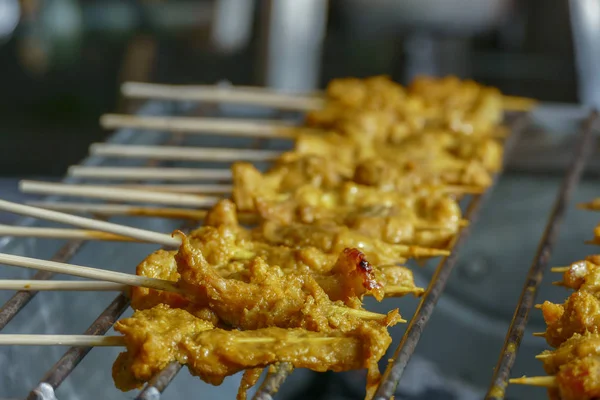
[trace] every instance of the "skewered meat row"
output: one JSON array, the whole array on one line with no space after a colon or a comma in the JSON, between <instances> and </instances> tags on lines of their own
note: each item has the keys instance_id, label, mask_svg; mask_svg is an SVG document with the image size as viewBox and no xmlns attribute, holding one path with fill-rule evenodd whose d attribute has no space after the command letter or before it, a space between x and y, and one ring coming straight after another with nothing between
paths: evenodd
<instances>
[{"instance_id":1,"label":"skewered meat row","mask_svg":"<svg viewBox=\"0 0 600 400\"><path fill-rule=\"evenodd\" d=\"M591 400L600 397L600 334L587 332L583 334L576 333L564 342L554 351L545 351L537 357L543 361L545 371L550 375L555 375L553 384L548 391L550 400Z\"/></svg>"},{"instance_id":2,"label":"skewered meat row","mask_svg":"<svg viewBox=\"0 0 600 400\"><path fill-rule=\"evenodd\" d=\"M286 329L271 327L248 331L227 330L216 328L209 322L196 317L184 310L171 308L163 303L151 309L137 312L131 317L116 323L115 330L125 335L127 351L120 354L113 367L113 376L117 386L122 390L129 390L139 387L171 362L175 361L188 366L191 374L201 377L205 381L216 385L221 384L224 378L245 369L264 367L279 362L290 362L294 367L307 368L317 371L342 371L367 368L371 388L378 378L378 361L384 354L391 341L384 326L373 324L360 325L347 331L334 331L326 334L298 329Z\"/></svg>"},{"instance_id":3,"label":"skewered meat row","mask_svg":"<svg viewBox=\"0 0 600 400\"><path fill-rule=\"evenodd\" d=\"M449 254L445 249L461 227L461 211L456 199L470 191L479 193L491 183L491 173L500 167L503 146L497 140L496 92L471 84L449 80L425 81L406 90L382 77L364 80L341 80L330 83L325 109L308 114L306 126L319 128L323 134L305 133L299 134L294 151L283 154L269 171L262 173L249 164L239 163L233 167L233 202L223 199L207 215L205 225L187 235L180 233L183 242L178 251L156 251L137 266L137 274L176 282L182 293L169 293L143 288L132 288L132 305L137 311L133 317L119 322L115 328L126 336L127 351L119 356L112 373L119 388L126 390L140 386L173 360L188 365L190 372L213 384L219 384L225 376L247 369L238 397L258 379L258 368L283 361L317 371L368 368L368 399L380 377L377 364L391 342L387 327L401 321L397 308L382 316L362 309L362 297L369 294L381 300L394 285L416 290L411 271L399 265L407 258L430 257ZM259 215L255 227L241 227L237 218L237 211ZM453 87L462 91L455 97L451 92ZM434 97L429 90L439 90Z\"/></svg>"},{"instance_id":4,"label":"skewered meat row","mask_svg":"<svg viewBox=\"0 0 600 400\"><path fill-rule=\"evenodd\" d=\"M501 93L497 89L484 87L471 81L461 81L453 77L440 79L430 78L418 78L406 89L385 77L379 76L366 79L347 78L332 81L327 89L327 102L323 109L307 113L307 125L312 126L334 128L343 132L350 132L357 127L362 127L366 119L388 138L394 131L401 131L407 134L419 134L428 126L441 127L449 129L456 133L468 135L487 135L501 122L503 114Z\"/></svg>"},{"instance_id":5,"label":"skewered meat row","mask_svg":"<svg viewBox=\"0 0 600 400\"><path fill-rule=\"evenodd\" d=\"M548 387L548 395L551 400L591 400L600 397L600 320L599 280L600 276L600 255L591 255L582 260L571 264L563 274L563 279L558 284L575 290L562 305L545 301L541 307L547 327L544 336L549 345L556 349L547 350L536 357L543 361L545 372L552 376L544 379L543 384ZM524 383L541 378L522 378ZM520 383L520 379L515 379L512 383Z\"/></svg>"},{"instance_id":6,"label":"skewered meat row","mask_svg":"<svg viewBox=\"0 0 600 400\"><path fill-rule=\"evenodd\" d=\"M455 200L443 194L411 195L391 191L383 192L370 187L349 182L341 184L337 189L325 190L309 184L297 187L292 193L282 193L280 182L265 180L255 168L248 164L239 164L234 167L234 185L233 199L241 212L256 211L263 219L286 225L295 223L315 225L330 225L345 226L359 234L368 235L388 243L403 244L410 244L444 248L460 227L461 219L461 209ZM419 230L420 223L427 226L434 225L441 229L435 230Z\"/></svg>"},{"instance_id":7,"label":"skewered meat row","mask_svg":"<svg viewBox=\"0 0 600 400\"><path fill-rule=\"evenodd\" d=\"M190 233L189 238L191 245L199 250L210 265L224 278L231 278L245 281L249 280L249 265L258 257L286 274L301 273L311 274L317 282L325 291L331 300L341 300L355 308L362 295L369 292L379 298L384 294L387 286L399 286L409 289L417 289L411 271L405 267L391 265L371 267L365 256L357 250L348 250L324 252L314 247L299 247L275 246L251 239L251 233L237 224L235 206L227 200L223 200L208 213L205 226ZM139 264L136 273L139 275L178 282L180 277L175 260L176 251L158 250ZM177 294L161 292L145 288L132 288L132 303L135 309L149 308L162 302L178 307L185 307L189 302Z\"/></svg>"}]
</instances>

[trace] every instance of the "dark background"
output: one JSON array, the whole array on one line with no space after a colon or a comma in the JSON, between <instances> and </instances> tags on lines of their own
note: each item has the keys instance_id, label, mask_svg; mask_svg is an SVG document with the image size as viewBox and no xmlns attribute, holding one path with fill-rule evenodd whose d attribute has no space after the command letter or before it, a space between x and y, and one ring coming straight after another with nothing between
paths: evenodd
<instances>
[{"instance_id":1,"label":"dark background","mask_svg":"<svg viewBox=\"0 0 600 400\"><path fill-rule=\"evenodd\" d=\"M138 17L125 28L117 29L105 21L116 21L120 11L115 2L65 1L43 2L21 1L22 15L18 28L0 43L0 176L62 175L68 165L78 162L85 154L89 143L102 140L107 133L98 127L98 118L103 112L126 112L125 104L119 100L119 83L126 80L186 83L213 83L224 79L241 84L260 84L264 82L265 11L270 1L256 2L251 35L248 44L230 53L215 47L210 38L212 2L192 2L206 5L206 11L198 7L197 23L179 27L176 22L170 27L156 26L144 10L144 5L160 3L167 9L186 2L127 1L119 3ZM331 1L327 18L327 30L323 43L318 86L323 87L332 77L388 74L400 81L405 80L407 59L406 40L417 30L432 36L440 48L436 55L440 74L447 72L469 77L497 87L510 94L526 95L547 101L577 102L572 44L567 1L554 0L533 0L520 2L506 1L510 10L502 20L479 31L455 34L452 28L403 26L402 21L384 24L380 22L357 24L349 18L345 1ZM82 14L84 27L77 32L61 36L56 33L73 11ZM460 59L460 68L455 69L456 59ZM453 50L458 44L461 54Z\"/></svg>"}]
</instances>

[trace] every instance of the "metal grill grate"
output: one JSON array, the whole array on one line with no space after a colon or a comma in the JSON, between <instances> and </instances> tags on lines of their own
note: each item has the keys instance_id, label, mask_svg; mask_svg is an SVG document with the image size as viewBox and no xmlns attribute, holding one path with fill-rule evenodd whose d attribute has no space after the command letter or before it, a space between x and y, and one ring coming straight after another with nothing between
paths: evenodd
<instances>
[{"instance_id":1,"label":"metal grill grate","mask_svg":"<svg viewBox=\"0 0 600 400\"><path fill-rule=\"evenodd\" d=\"M539 286L550 261L551 255L557 241L559 231L574 191L579 182L587 162L594 148L595 140L594 136L597 126L599 116L596 111L592 111L582 126L579 134L578 141L569 166L566 171L553 208L550 214L547 225L529 271L520 297L496 366L489 389L486 396L486 400L499 400L504 399L510 373L515 361L520 344L525 332L525 328L529 319L529 314L534 304Z\"/></svg>"},{"instance_id":2,"label":"metal grill grate","mask_svg":"<svg viewBox=\"0 0 600 400\"><path fill-rule=\"evenodd\" d=\"M467 239L470 229L464 228L454 240L451 255L442 259L438 265L425 294L420 301L418 307L387 368L376 395L376 399L391 399L407 365L416 348L418 342L456 264L458 252ZM29 395L29 399L47 399L48 386L55 390L68 377L92 348L74 348L68 350L50 370L45 373L40 383ZM104 335L129 306L129 300L125 295L118 295L84 333L94 335ZM182 368L180 364L173 363L156 375L138 395L138 399L157 399L168 386ZM291 372L288 365L281 365L276 369L269 373L253 398L262 400L271 399ZM34 292L18 292L0 308L0 330L4 328L28 303L37 294ZM505 162L526 124L526 117L522 115L513 115L506 119L512 132L505 146ZM67 262L81 250L84 243L80 241L71 241L66 244L51 258L55 261ZM479 211L492 189L490 188L484 195L468 197L465 217L472 222L476 219ZM192 109L190 105L176 106L169 103L167 108L159 107L152 103L143 109L149 114L162 113L168 114L188 112ZM172 145L181 141L181 137L164 135L160 142L164 145ZM39 271L33 279L52 279L53 274ZM269 142L265 140L256 140L253 145L266 148ZM122 136L134 136L132 131L116 133ZM158 165L158 161L148 161L146 166Z\"/></svg>"}]
</instances>

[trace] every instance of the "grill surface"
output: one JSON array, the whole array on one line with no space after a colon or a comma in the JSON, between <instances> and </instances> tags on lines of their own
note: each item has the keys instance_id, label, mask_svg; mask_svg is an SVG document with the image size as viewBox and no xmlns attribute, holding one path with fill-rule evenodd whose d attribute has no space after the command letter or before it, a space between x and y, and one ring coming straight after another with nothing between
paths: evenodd
<instances>
[{"instance_id":1,"label":"grill surface","mask_svg":"<svg viewBox=\"0 0 600 400\"><path fill-rule=\"evenodd\" d=\"M505 398L505 393L512 368L516 359L517 353L529 318L529 314L534 304L538 288L541 283L557 241L560 228L574 192L584 170L586 163L595 147L595 140L594 136L598 120L598 115L597 111L592 111L587 119L582 125L577 145L572 157L571 163L567 170L562 184L558 193L555 205L549 217L548 224L540 241L539 246L528 274L504 343L486 398L488 400L500 400Z\"/></svg>"},{"instance_id":2,"label":"grill surface","mask_svg":"<svg viewBox=\"0 0 600 400\"><path fill-rule=\"evenodd\" d=\"M61 349L22 349L18 350L31 365L26 377L17 377L25 370L16 370L4 377L9 396L24 396L22 385L28 385L30 389L41 387L34 383L43 375L42 381L57 389L58 398L72 397L72 393L97 393L107 398L130 398L105 384L110 381L110 366L118 350L92 351L88 357L89 348L71 348L54 366L34 360L57 360ZM49 333L80 333L89 319L101 311L106 295L89 293L62 294L45 292L35 297L35 293L20 292L13 296L0 310L0 329L5 329L6 333L44 332ZM155 248L150 245L103 243L84 244L78 241L66 243L57 240L5 239L0 242L1 251L66 262L72 261L80 264L128 272L132 272L138 261ZM458 250L465 242L468 232L464 230L456 239L452 256L443 259L435 270L428 291L421 301L406 331L386 372L384 380L378 392L378 399L388 399L394 392L398 383L456 263ZM177 379L189 381L189 384L174 385L169 392L175 399L200 393L209 398L218 393L219 398L233 398L237 389L235 384L214 388L184 374ZM114 321L128 308L128 300L119 294L97 318L93 320L85 332L89 334L106 334ZM139 399L157 399L182 368L177 364L172 364L154 378L145 390L138 394ZM137 134L129 130L122 130L109 140L113 143L146 144L164 144L173 139L166 133L151 133ZM168 220L113 218L113 222L122 222L158 231L168 232L178 227L178 222ZM142 110L141 114L182 114L194 111L190 104L149 103ZM265 380L254 398L270 399L288 375L286 369L279 369ZM227 147L246 147L257 145L263 148L282 148L282 142L227 138ZM209 146L224 146L222 137L185 137L183 144ZM108 160L92 157L84 162L88 165L148 165L132 160ZM488 191L485 196L475 196L469 200L467 215L471 220L475 218ZM523 119L512 120L513 134L507 144L507 154L523 127ZM26 271L15 269L6 270L10 278L22 278L29 277ZM29 395L31 399L47 397L41 394L48 389L45 384L43 390L36 390ZM48 225L26 217L20 223L26 225ZM34 279L52 279L51 274L40 272ZM74 314L79 317L77 323L65 323ZM0 352L0 356L13 359L14 355ZM203 163L202 167L213 167L217 164ZM191 166L184 163L177 163L172 166ZM65 326L76 331L64 332ZM13 324L7 325L14 318Z\"/></svg>"}]
</instances>

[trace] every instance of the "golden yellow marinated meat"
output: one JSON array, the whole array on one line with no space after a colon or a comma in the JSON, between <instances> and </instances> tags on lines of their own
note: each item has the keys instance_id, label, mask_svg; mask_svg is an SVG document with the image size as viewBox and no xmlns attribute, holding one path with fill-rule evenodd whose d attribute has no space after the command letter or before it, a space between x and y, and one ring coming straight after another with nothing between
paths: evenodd
<instances>
[{"instance_id":1,"label":"golden yellow marinated meat","mask_svg":"<svg viewBox=\"0 0 600 400\"><path fill-rule=\"evenodd\" d=\"M177 344L187 338L192 337L201 332L214 329L213 324L197 317L181 309L172 308L165 304L159 304L152 308L134 313L134 317L119 321L114 326L115 330L124 334L127 351L119 355L113 366L113 378L117 387L122 390L131 390L139 387L171 362L177 359L178 351Z\"/></svg>"},{"instance_id":2,"label":"golden yellow marinated meat","mask_svg":"<svg viewBox=\"0 0 600 400\"><path fill-rule=\"evenodd\" d=\"M560 345L557 349L544 351L540 356L544 364L544 368L547 374L552 375L556 374L560 369L560 367L576 359L591 356L600 356L600 333L593 333L587 332L583 334L575 334Z\"/></svg>"},{"instance_id":3,"label":"golden yellow marinated meat","mask_svg":"<svg viewBox=\"0 0 600 400\"><path fill-rule=\"evenodd\" d=\"M264 240L273 245L281 245L294 248L314 247L326 253L338 253L349 247L355 247L365 253L374 265L401 263L404 258L428 258L449 255L448 250L400 244L393 244L387 243L377 238L373 238L355 231L345 226L332 224L324 225L310 225L294 223L286 225L271 221L266 221L254 231L256 239Z\"/></svg>"},{"instance_id":4,"label":"golden yellow marinated meat","mask_svg":"<svg viewBox=\"0 0 600 400\"><path fill-rule=\"evenodd\" d=\"M503 97L497 89L482 86L472 81L462 81L454 77L442 78L417 78L407 90L387 77L380 76L365 79L348 78L333 80L328 86L325 107L308 113L306 119L307 126L335 129L352 138L367 136L373 140L383 140L394 135L404 136L421 133L426 127L436 127L445 128L464 135L488 135L503 119Z\"/></svg>"},{"instance_id":5,"label":"golden yellow marinated meat","mask_svg":"<svg viewBox=\"0 0 600 400\"><path fill-rule=\"evenodd\" d=\"M384 326L373 324L363 324L345 332L330 332L326 334L297 329L265 328L252 331L244 331L213 329L211 325L180 309L171 309L163 304L153 309L137 312L132 317L117 322L114 329L124 334L127 351L120 354L113 368L113 377L120 390L130 390L138 387L171 362L175 361L188 366L189 372L214 385L220 385L224 378L246 369L252 369L280 362L287 362L298 368L306 368L321 372L330 370L336 372L367 368L371 390L379 378L378 362L389 346L391 339Z\"/></svg>"},{"instance_id":6,"label":"golden yellow marinated meat","mask_svg":"<svg viewBox=\"0 0 600 400\"><path fill-rule=\"evenodd\" d=\"M564 272L561 284L572 289L586 291L595 294L600 293L600 265L596 264L599 260L599 256L595 255L587 257L583 260L571 264L568 270Z\"/></svg>"},{"instance_id":7,"label":"golden yellow marinated meat","mask_svg":"<svg viewBox=\"0 0 600 400\"><path fill-rule=\"evenodd\" d=\"M334 188L352 176L353 170L342 170L338 161L331 158L327 159L311 155L299 157L293 153L284 153L271 169L267 173L263 174L250 163L240 162L232 164L233 188L233 196L240 211L254 211L254 196L258 193L268 193L274 196L292 191L299 186L309 184L317 187Z\"/></svg>"},{"instance_id":8,"label":"golden yellow marinated meat","mask_svg":"<svg viewBox=\"0 0 600 400\"><path fill-rule=\"evenodd\" d=\"M342 300L352 307L360 307L360 298L369 291L376 296L384 295L387 287L396 288L401 287L406 295L413 289L412 293L418 296L419 292L415 284L412 271L404 266L388 265L377 267L371 267L369 263L362 268L360 264L353 266L343 254L337 260L319 253L316 257L310 254L310 248L296 250L283 247L277 247L256 252L270 265L287 266L281 270L286 274L301 273L311 274L332 300ZM183 308L202 318L218 324L218 318L208 308L199 308L181 295L145 288L133 287L132 292L132 308L137 309L147 309L164 302L175 308ZM137 268L137 275L177 282L180 277L174 257L177 251L159 250L146 258ZM245 282L249 281L248 265L252 259L241 261L231 261L224 265L215 265L220 277L240 280ZM372 268L370 279L365 283L364 278L370 275L361 273L361 269ZM201 239L195 238L194 245L202 250ZM378 290L374 285L382 286Z\"/></svg>"},{"instance_id":9,"label":"golden yellow marinated meat","mask_svg":"<svg viewBox=\"0 0 600 400\"><path fill-rule=\"evenodd\" d=\"M251 198L234 197L236 204L252 204L252 208L265 220L287 225L294 223L324 225L344 225L360 234L367 235L379 240L394 244L409 244L444 248L459 230L461 221L461 211L457 202L451 198L442 194L433 194L407 195L393 191L383 192L374 188L348 182L336 190L328 191L309 185L300 186L291 194L275 194L264 191L257 192L245 191L245 194L251 194Z\"/></svg>"},{"instance_id":10,"label":"golden yellow marinated meat","mask_svg":"<svg viewBox=\"0 0 600 400\"><path fill-rule=\"evenodd\" d=\"M588 356L575 359L561 366L556 375L556 387L549 389L549 398L553 400L592 400L600 398L600 357L596 356Z\"/></svg>"},{"instance_id":11,"label":"golden yellow marinated meat","mask_svg":"<svg viewBox=\"0 0 600 400\"><path fill-rule=\"evenodd\" d=\"M198 249L193 247L188 238L182 234L182 244L175 258L180 276L178 283L194 300L195 304L206 305L223 321L232 326L247 330L273 326L289 328L294 327L304 328L310 330L327 332L333 329L347 330L365 322L361 319L343 309L343 302L332 302L310 273L302 273L284 274L280 267L267 265L261 258L252 259L248 265L248 282L221 277L216 269L209 264ZM382 324L390 324L398 321L398 313L395 309Z\"/></svg>"},{"instance_id":12,"label":"golden yellow marinated meat","mask_svg":"<svg viewBox=\"0 0 600 400\"><path fill-rule=\"evenodd\" d=\"M285 246L278 243L272 244L263 236L264 225L253 230L247 230L238 224L235 204L228 200L222 200L214 206L207 215L205 226L190 233L189 237L193 245L201 250L206 259L211 265L220 266L227 264L232 267L230 273L239 271L240 267L231 261L239 260L241 263L256 256L263 258L267 263L277 265L285 271L301 270L307 267L312 272L316 274L329 273L339 255L346 247L341 248L337 246L330 248L314 246ZM403 257L396 255L385 257L378 254L376 249L387 246L376 241L373 250L366 249L366 257L373 265L395 264L403 261ZM437 216L441 216L447 209L435 210ZM218 268L222 273L226 273L222 266ZM399 248L391 246L390 251Z\"/></svg>"},{"instance_id":13,"label":"golden yellow marinated meat","mask_svg":"<svg viewBox=\"0 0 600 400\"><path fill-rule=\"evenodd\" d=\"M394 188L387 189L402 190L417 189L426 185L478 185L486 187L491 180L490 172L498 171L502 163L502 145L492 138L475 138L459 139L445 131L431 131L393 143L388 142L380 143L366 142L357 144L338 134L314 135L301 135L297 138L294 152L285 153L281 160L293 160L296 165L299 159L307 157L314 161L321 160L321 175L326 171L349 180L356 180L360 175L358 170L376 162L389 173L393 171L394 177L390 182L396 182ZM265 182L273 182L283 170L280 166L265 173ZM296 180L295 188L300 182L313 184L321 182L313 175L311 180ZM234 167L233 174L239 176L238 182L243 181L243 172L252 177L251 173L246 171L238 171ZM368 180L372 186L385 187L372 177ZM335 159L335 170L329 164Z\"/></svg>"},{"instance_id":14,"label":"golden yellow marinated meat","mask_svg":"<svg viewBox=\"0 0 600 400\"><path fill-rule=\"evenodd\" d=\"M542 311L547 327L545 334L545 338L549 345L553 347L557 347L576 333L583 334L586 332L597 332L600 328L600 300L590 293L585 291L579 291L572 294L563 305L555 304L547 301L542 304Z\"/></svg>"},{"instance_id":15,"label":"golden yellow marinated meat","mask_svg":"<svg viewBox=\"0 0 600 400\"><path fill-rule=\"evenodd\" d=\"M428 115L436 120L442 126L456 132L468 135L485 134L490 134L495 126L499 125L503 118L503 101L501 92L495 88L482 86L471 80L462 81L456 77L450 76L440 79L436 78L422 77L415 79L408 88L409 93L424 100L426 110Z\"/></svg>"}]
</instances>

